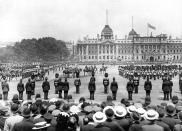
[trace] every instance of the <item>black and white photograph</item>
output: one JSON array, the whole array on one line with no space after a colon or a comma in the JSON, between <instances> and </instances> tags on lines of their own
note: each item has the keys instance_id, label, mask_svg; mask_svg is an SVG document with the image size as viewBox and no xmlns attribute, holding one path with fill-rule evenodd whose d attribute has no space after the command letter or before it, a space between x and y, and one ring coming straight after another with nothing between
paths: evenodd
<instances>
[{"instance_id":1,"label":"black and white photograph","mask_svg":"<svg viewBox=\"0 0 182 131\"><path fill-rule=\"evenodd\" d=\"M182 131L182 0L0 0L0 131Z\"/></svg>"}]
</instances>

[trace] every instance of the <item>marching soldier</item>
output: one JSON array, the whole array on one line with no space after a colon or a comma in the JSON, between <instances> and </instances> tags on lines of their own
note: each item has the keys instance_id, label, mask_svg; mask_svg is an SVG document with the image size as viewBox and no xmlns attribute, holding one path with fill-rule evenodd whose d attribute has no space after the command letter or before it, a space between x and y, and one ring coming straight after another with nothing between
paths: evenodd
<instances>
[{"instance_id":1,"label":"marching soldier","mask_svg":"<svg viewBox=\"0 0 182 131\"><path fill-rule=\"evenodd\" d=\"M92 79L91 78L88 86L88 88L90 92L90 100L94 100L94 95L96 88L95 81Z\"/></svg>"},{"instance_id":2,"label":"marching soldier","mask_svg":"<svg viewBox=\"0 0 182 131\"><path fill-rule=\"evenodd\" d=\"M44 94L44 99L47 100L48 100L48 93L50 89L50 82L49 84L48 79L49 78L45 77L45 81L43 82L42 87Z\"/></svg>"},{"instance_id":3,"label":"marching soldier","mask_svg":"<svg viewBox=\"0 0 182 131\"><path fill-rule=\"evenodd\" d=\"M35 75L33 73L31 77L31 81L32 87L31 85L32 89L32 95L35 95Z\"/></svg>"},{"instance_id":4,"label":"marching soldier","mask_svg":"<svg viewBox=\"0 0 182 131\"><path fill-rule=\"evenodd\" d=\"M132 95L134 87L133 84L132 79L130 78L128 83L127 84L126 89L127 87L128 95L128 100L132 100Z\"/></svg>"},{"instance_id":5,"label":"marching soldier","mask_svg":"<svg viewBox=\"0 0 182 131\"><path fill-rule=\"evenodd\" d=\"M54 85L55 87L55 94L58 94L58 87L59 75L57 72L55 75Z\"/></svg>"},{"instance_id":6,"label":"marching soldier","mask_svg":"<svg viewBox=\"0 0 182 131\"><path fill-rule=\"evenodd\" d=\"M61 98L62 98L62 92L64 84L62 81L61 77L59 77L58 84L58 97Z\"/></svg>"},{"instance_id":7,"label":"marching soldier","mask_svg":"<svg viewBox=\"0 0 182 131\"><path fill-rule=\"evenodd\" d=\"M24 84L22 83L22 79L20 79L20 81L17 86L17 90L19 93L19 99L22 100L23 100L23 96L24 88Z\"/></svg>"},{"instance_id":8,"label":"marching soldier","mask_svg":"<svg viewBox=\"0 0 182 131\"><path fill-rule=\"evenodd\" d=\"M25 90L26 88L27 100L31 100L32 90L32 86L31 79L29 77L27 84L26 82Z\"/></svg>"},{"instance_id":9,"label":"marching soldier","mask_svg":"<svg viewBox=\"0 0 182 131\"><path fill-rule=\"evenodd\" d=\"M76 74L76 80L75 78L74 84L76 88L76 93L79 94L80 92L81 81L78 74L77 76Z\"/></svg>"},{"instance_id":10,"label":"marching soldier","mask_svg":"<svg viewBox=\"0 0 182 131\"><path fill-rule=\"evenodd\" d=\"M133 79L133 83L136 95L137 93L138 95L138 91L139 81L139 76L135 75Z\"/></svg>"},{"instance_id":11,"label":"marching soldier","mask_svg":"<svg viewBox=\"0 0 182 131\"><path fill-rule=\"evenodd\" d=\"M105 78L103 79L104 91L105 94L108 93L108 89L109 83L108 73L105 73Z\"/></svg>"},{"instance_id":12,"label":"marching soldier","mask_svg":"<svg viewBox=\"0 0 182 131\"><path fill-rule=\"evenodd\" d=\"M118 84L115 80L115 77L113 77L113 82L112 82L110 87L112 92L113 98L113 100L116 100L116 97L118 88Z\"/></svg>"},{"instance_id":13,"label":"marching soldier","mask_svg":"<svg viewBox=\"0 0 182 131\"><path fill-rule=\"evenodd\" d=\"M162 88L164 95L164 100L169 100L170 86L170 84L168 80L166 79L163 80Z\"/></svg>"},{"instance_id":14,"label":"marching soldier","mask_svg":"<svg viewBox=\"0 0 182 131\"><path fill-rule=\"evenodd\" d=\"M63 90L64 88L64 99L67 99L69 88L69 81L68 83L67 78L65 78L64 86Z\"/></svg>"},{"instance_id":15,"label":"marching soldier","mask_svg":"<svg viewBox=\"0 0 182 131\"><path fill-rule=\"evenodd\" d=\"M171 80L171 76L168 77L168 78L170 90L169 96L170 94L170 99L172 99L172 92L173 82Z\"/></svg>"},{"instance_id":16,"label":"marching soldier","mask_svg":"<svg viewBox=\"0 0 182 131\"><path fill-rule=\"evenodd\" d=\"M152 84L150 80L149 81L149 77L147 77L147 81L145 81L144 88L146 92L146 97L150 97L150 95L152 88Z\"/></svg>"}]
</instances>

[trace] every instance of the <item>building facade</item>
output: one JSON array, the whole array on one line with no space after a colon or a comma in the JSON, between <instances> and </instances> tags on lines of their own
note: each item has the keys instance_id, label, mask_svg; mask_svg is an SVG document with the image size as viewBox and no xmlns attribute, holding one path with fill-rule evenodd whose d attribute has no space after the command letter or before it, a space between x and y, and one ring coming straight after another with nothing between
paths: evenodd
<instances>
[{"instance_id":1,"label":"building facade","mask_svg":"<svg viewBox=\"0 0 182 131\"><path fill-rule=\"evenodd\" d=\"M157 36L141 36L133 29L129 32L128 36L123 39L119 39L115 36L114 38L113 34L113 30L110 27L109 25L105 25L101 33L101 35L97 35L97 37L93 39L86 37L82 40L78 40L77 42L76 49L77 55L80 62L90 62L94 61L101 62L110 62L125 61L129 62L134 61L149 62L161 61L159 62L166 61L181 61L182 59L182 39L174 39L168 38L166 34L161 34Z\"/></svg>"}]
</instances>

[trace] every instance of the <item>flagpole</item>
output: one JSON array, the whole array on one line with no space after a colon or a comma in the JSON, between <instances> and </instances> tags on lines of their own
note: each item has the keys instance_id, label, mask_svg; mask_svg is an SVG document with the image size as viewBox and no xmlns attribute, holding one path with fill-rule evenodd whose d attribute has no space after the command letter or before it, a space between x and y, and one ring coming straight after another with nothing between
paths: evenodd
<instances>
[{"instance_id":1,"label":"flagpole","mask_svg":"<svg viewBox=\"0 0 182 131\"><path fill-rule=\"evenodd\" d=\"M147 26L147 38L148 36L149 30L148 23Z\"/></svg>"}]
</instances>

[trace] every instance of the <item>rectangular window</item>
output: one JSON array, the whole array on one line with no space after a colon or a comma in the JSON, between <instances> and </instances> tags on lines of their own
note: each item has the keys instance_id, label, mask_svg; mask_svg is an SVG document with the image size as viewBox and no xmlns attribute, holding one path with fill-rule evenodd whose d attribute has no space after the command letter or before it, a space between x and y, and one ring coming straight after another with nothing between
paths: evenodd
<instances>
[{"instance_id":1,"label":"rectangular window","mask_svg":"<svg viewBox=\"0 0 182 131\"><path fill-rule=\"evenodd\" d=\"M107 59L109 59L109 56L107 56Z\"/></svg>"},{"instance_id":2,"label":"rectangular window","mask_svg":"<svg viewBox=\"0 0 182 131\"><path fill-rule=\"evenodd\" d=\"M92 59L94 59L94 56L92 56Z\"/></svg>"},{"instance_id":3,"label":"rectangular window","mask_svg":"<svg viewBox=\"0 0 182 131\"><path fill-rule=\"evenodd\" d=\"M103 59L105 59L105 56L103 56Z\"/></svg>"}]
</instances>

